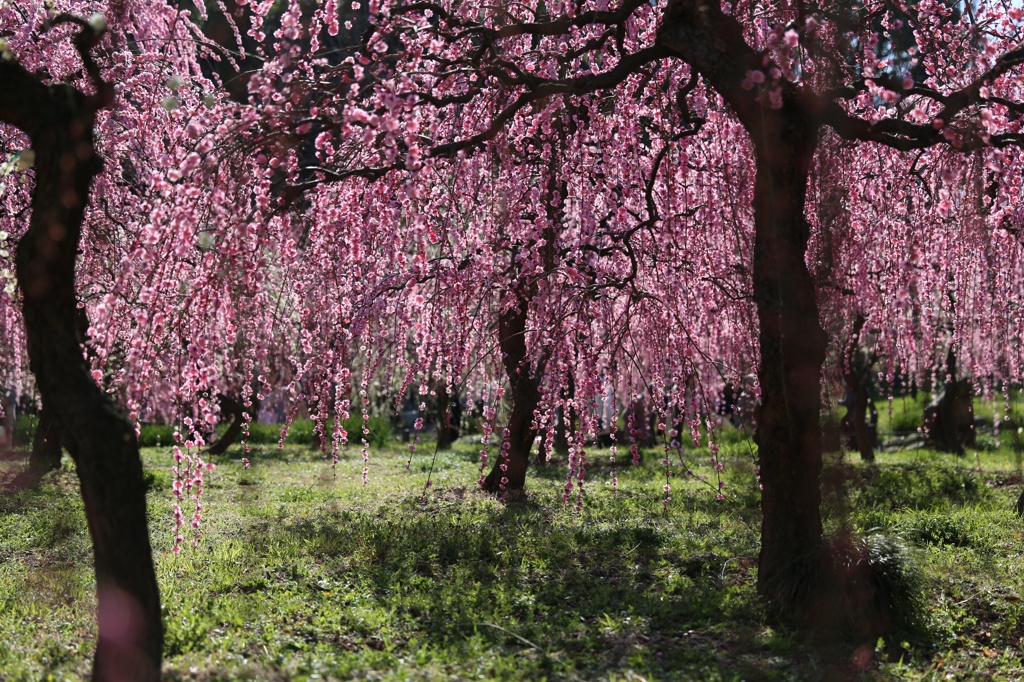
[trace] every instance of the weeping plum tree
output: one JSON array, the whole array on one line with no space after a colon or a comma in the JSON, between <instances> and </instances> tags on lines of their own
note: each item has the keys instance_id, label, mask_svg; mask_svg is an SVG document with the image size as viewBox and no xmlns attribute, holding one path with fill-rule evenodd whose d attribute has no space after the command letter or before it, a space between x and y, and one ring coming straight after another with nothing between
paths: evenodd
<instances>
[{"instance_id":1,"label":"weeping plum tree","mask_svg":"<svg viewBox=\"0 0 1024 682\"><path fill-rule=\"evenodd\" d=\"M376 112L353 108L353 121L339 123L313 111L323 93L308 84L321 77L279 33L276 49L291 54L289 84L282 84L278 65L252 77L252 88L265 102L257 132L245 131L253 147L279 156L279 167L289 170L278 200L285 204L301 193L311 209L291 219L306 224L299 259L326 253L357 266L352 280L332 271L326 281L315 267L293 268L320 303L310 307L309 328L323 345L302 371L328 376L356 338L374 338L376 348L390 349L404 376L400 396L411 384L428 393L436 380L486 387L503 376L507 383L508 419L499 429L503 446L482 484L493 490L522 487L534 433L554 441L558 414L589 414L573 439L578 450L597 424L589 418L596 397L630 405L643 373L658 374L659 399L678 387L714 354L735 357L751 349L726 331L746 310L739 264L714 254L749 249L748 240L703 228L721 207L708 197L727 179L700 178L700 187L691 189L698 163L670 165L667 161L699 145L700 115L706 106L700 80L677 69L664 76L695 101L664 99L643 108L593 95L570 104L559 92L536 103L537 121L523 119L495 132L484 154L462 154L474 145L443 143L428 151L415 149L418 135L375 130ZM440 123L429 108L408 110L414 130L443 128L455 138L470 119L458 117ZM343 333L332 332L316 318L335 299L352 306ZM342 223L349 229L344 250L322 226L325 219ZM299 148L311 141L316 149L316 165L309 165L294 148L279 146L285 136ZM395 157L394 143L405 148L417 169L415 180ZM387 278L372 269L373 262L389 262ZM602 137L617 137L617 149L600 144ZM692 282L683 290L668 272ZM339 68L343 83L355 73ZM361 218L347 207L365 207Z\"/></svg>"},{"instance_id":2,"label":"weeping plum tree","mask_svg":"<svg viewBox=\"0 0 1024 682\"><path fill-rule=\"evenodd\" d=\"M181 85L162 125L181 124L174 153L139 154L156 168L145 194L127 187L123 205L145 200L145 221L130 225L104 296L90 302L90 344L100 350L93 367L138 416L146 391L163 385L207 427L216 417L209 400L226 366L239 367L243 384L266 392L276 351L286 359L290 398L304 401L336 448L349 438L339 418L328 435L329 414L367 413L373 380L426 394L474 381L487 401L504 393L494 385L529 362L541 395L529 427L553 435L552 416L559 407L581 419L571 440L566 494L584 481L586 436L599 398L630 404L642 384L665 423L664 400L699 407L699 382L726 368L738 377L756 363L761 404L757 420L764 516L758 590L786 610L803 615L810 606L797 586L824 561L819 484L821 363L853 302L893 357L925 374L956 344L970 372L1019 378L1020 262L1018 195L1019 100L1020 16L1000 5L974 4L956 14L944 3L772 4L628 0L621 4L370 3L371 25L359 55L339 65L320 60L318 35L338 32L333 2L305 17L299 2L287 6L272 32L273 55L248 83L253 106L205 112L203 98ZM820 207L840 185L848 189L828 221ZM514 347L499 348L521 328L527 341L520 364ZM552 258L543 257L547 232L560 243ZM960 305L952 312L942 302L951 286ZM254 10L250 31L261 31L263 6ZM498 427L496 410L488 404L487 429ZM539 155L537 165L521 163L525 151ZM913 54L904 44L908 25L914 34Z\"/></svg>"},{"instance_id":3,"label":"weeping plum tree","mask_svg":"<svg viewBox=\"0 0 1024 682\"><path fill-rule=\"evenodd\" d=\"M897 235L918 240L945 231L950 215L968 216L980 233L1000 234L998 251L986 250L987 276L1018 257L1011 171L1019 167L1020 65L1024 62L1019 11L997 3L970 3L959 9L939 2L765 3L676 0L661 3L627 0L621 3L551 3L481 6L459 2L371 3L371 23L361 55L327 76L311 61L294 68L301 74L268 111L266 123L318 142L323 163L295 191L321 183L400 177L412 197L447 160L508 143L506 130L549 130L554 113L568 103L591 102L603 113L625 110L636 116L633 130L653 123L682 126L692 105L681 84L698 77L707 110L736 123L725 136L709 140L700 155L720 159L738 149L744 159L725 168L731 179L745 179L747 192L724 193L713 200L743 201L733 224L749 224L752 244L742 265L757 312L758 381L761 403L757 416L763 519L758 590L789 613L807 612L807 593L799 588L825 561L820 507L822 365L831 339L825 324L836 300L852 295L890 303L913 301L921 322L934 329L940 316L915 269L958 270L963 283L966 259L921 263L919 252L886 264L843 262L843 256L877 254ZM814 223L817 189L849 180L855 178L839 225ZM860 248L823 250L822 243L846 230L859 231ZM668 221L656 221L666 242L642 254L649 259L677 247ZM674 186L680 210L706 200L702 193ZM649 164L659 147L648 143L622 156ZM890 197L861 193L858 183L875 191L879 173L867 169L877 161ZM823 148L834 149L845 164L830 166L815 161ZM885 325L880 308L865 301L872 325ZM906 325L899 319L883 340L906 336ZM676 154L676 167L691 167L692 155ZM664 102L674 104L680 116L666 120ZM944 343L964 344L964 326ZM354 137L368 143L359 151L343 144ZM617 224L644 223L626 211ZM667 183L655 173L644 173L661 190ZM601 394L600 382L592 382L585 395ZM875 225L862 216L889 212ZM984 286L972 289L980 297L993 291ZM593 144L616 144L616 134ZM856 286L833 286L844 277ZM972 180L958 188L956 178Z\"/></svg>"}]
</instances>

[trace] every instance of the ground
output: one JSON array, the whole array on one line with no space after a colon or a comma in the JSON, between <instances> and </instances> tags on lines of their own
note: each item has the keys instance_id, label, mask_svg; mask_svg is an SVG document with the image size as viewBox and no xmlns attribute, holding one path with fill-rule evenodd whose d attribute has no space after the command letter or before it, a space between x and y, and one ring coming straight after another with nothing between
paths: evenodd
<instances>
[{"instance_id":1,"label":"ground","mask_svg":"<svg viewBox=\"0 0 1024 682\"><path fill-rule=\"evenodd\" d=\"M960 459L923 450L880 453L876 467L832 457L825 475L826 525L831 534L844 528L896 537L920 577L927 613L924 631L886 640L815 637L769 623L754 591L760 519L751 447L736 436L723 447L726 498L719 502L711 485L673 475L671 501L663 506L665 478L659 452L647 453L641 467L609 466L607 452L591 452L582 509L562 502L565 468L557 464L532 471L526 497L503 504L476 491L476 445L464 439L451 451L409 457L399 444L373 450L366 487L358 450L344 456L335 469L307 446L263 447L252 454L253 468L244 471L235 451L219 461L204 495L203 538L174 555L170 455L165 447L143 450L150 490L150 519L167 629L165 673L168 679L563 680L906 679L1021 678L1024 629L1024 523L1010 510L1022 483L1015 454L1007 444ZM65 457L65 471L49 475L38 490L7 491L0 500L0 677L12 680L76 679L87 672L94 634L91 554L71 463ZM9 480L22 464L0 462L0 477Z\"/></svg>"}]
</instances>

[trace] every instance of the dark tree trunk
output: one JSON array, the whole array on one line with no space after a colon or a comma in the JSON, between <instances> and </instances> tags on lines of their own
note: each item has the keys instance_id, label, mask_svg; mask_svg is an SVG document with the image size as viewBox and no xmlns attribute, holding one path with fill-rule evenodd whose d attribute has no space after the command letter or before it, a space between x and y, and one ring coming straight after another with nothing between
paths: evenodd
<instances>
[{"instance_id":1,"label":"dark tree trunk","mask_svg":"<svg viewBox=\"0 0 1024 682\"><path fill-rule=\"evenodd\" d=\"M209 455L223 455L231 445L237 441L243 430L245 421L244 417L245 409L242 403L230 396L223 393L218 393L218 400L224 415L230 415L232 420L228 428L222 436L209 447L208 451ZM250 416L259 410L259 403L253 396L252 401L253 405L249 410Z\"/></svg>"},{"instance_id":2,"label":"dark tree trunk","mask_svg":"<svg viewBox=\"0 0 1024 682\"><path fill-rule=\"evenodd\" d=\"M783 119L779 137L759 144L755 196L755 219L754 292L759 317L761 362L759 377L763 400L756 423L762 486L762 537L757 588L760 594L788 614L806 614L815 576L822 562L821 481L820 385L827 338L820 325L814 284L804 258L809 231L804 215L807 174L816 141L813 133L798 119Z\"/></svg>"},{"instance_id":3,"label":"dark tree trunk","mask_svg":"<svg viewBox=\"0 0 1024 682\"><path fill-rule=\"evenodd\" d=\"M571 409L559 408L557 411L558 420L556 424L553 447L556 453L565 456L569 454L569 444L568 435L576 430L576 421L573 416ZM575 399L575 382L574 375L570 372L567 378L567 386L566 399L571 401Z\"/></svg>"},{"instance_id":4,"label":"dark tree trunk","mask_svg":"<svg viewBox=\"0 0 1024 682\"><path fill-rule=\"evenodd\" d=\"M459 397L447 394L447 386L445 382L439 382L435 387L436 422L437 426L437 448L442 449L450 448L452 444L458 437L461 412L455 404Z\"/></svg>"},{"instance_id":5,"label":"dark tree trunk","mask_svg":"<svg viewBox=\"0 0 1024 682\"><path fill-rule=\"evenodd\" d=\"M507 427L509 434L507 440L503 439L503 447L483 484L484 489L491 492L519 492L523 490L531 452L537 432L534 426L534 414L541 401L540 386L549 354L546 349L536 349L536 366L532 365L526 342L526 334L531 302L538 292L538 278L523 271L517 247L510 254L516 278L512 291L516 298L516 305L499 313L499 346L502 352L503 364L509 381L512 410ZM527 248L538 248L546 270L555 269L555 245L563 220L564 200L567 195L567 183L562 179L560 145L556 140L550 159L545 184L546 225L543 231L543 245L529 244ZM575 124L569 115L555 124L562 130L571 130ZM543 445L537 454L537 462L547 461Z\"/></svg>"},{"instance_id":6,"label":"dark tree trunk","mask_svg":"<svg viewBox=\"0 0 1024 682\"><path fill-rule=\"evenodd\" d=\"M96 82L97 94L89 97L66 85L45 85L12 60L0 61L0 84L6 94L0 104L0 119L27 132L37 158L30 227L17 246L16 267L22 295L29 358L45 410L55 418L62 441L75 461L94 549L99 631L93 670L93 679L147 681L160 679L163 631L158 590L148 533L143 472L134 429L93 380L84 357L77 307L75 265L83 218L92 179L101 167L92 143L96 110L112 100L113 88L102 82L88 51L99 37L82 21L76 42L87 70Z\"/></svg>"},{"instance_id":7,"label":"dark tree trunk","mask_svg":"<svg viewBox=\"0 0 1024 682\"><path fill-rule=\"evenodd\" d=\"M533 426L534 413L540 402L540 394L527 353L526 332L528 306L520 299L518 306L502 312L499 317L499 340L506 372L509 379L512 409L508 424L508 449L502 449L482 487L489 492L519 492L523 490L535 433ZM537 369L539 375L543 370Z\"/></svg>"},{"instance_id":8,"label":"dark tree trunk","mask_svg":"<svg viewBox=\"0 0 1024 682\"><path fill-rule=\"evenodd\" d=\"M3 411L2 423L4 431L4 437L0 441L0 453L7 450L13 450L18 444L16 441L16 400L13 395L10 401L6 399L0 393L0 405Z\"/></svg>"},{"instance_id":9,"label":"dark tree trunk","mask_svg":"<svg viewBox=\"0 0 1024 682\"><path fill-rule=\"evenodd\" d=\"M870 398L866 387L862 384L858 384L854 389L855 403L853 408L854 432L858 451L863 461L871 463L875 462L874 447L874 438L867 422L868 405Z\"/></svg>"},{"instance_id":10,"label":"dark tree trunk","mask_svg":"<svg viewBox=\"0 0 1024 682\"><path fill-rule=\"evenodd\" d=\"M925 427L929 443L940 450L963 455L965 445L970 446L974 445L972 390L970 382L966 380L957 380L957 364L955 352L950 348L947 353L947 379L925 410Z\"/></svg>"},{"instance_id":11,"label":"dark tree trunk","mask_svg":"<svg viewBox=\"0 0 1024 682\"><path fill-rule=\"evenodd\" d=\"M55 420L50 412L44 408L40 411L38 424L33 439L32 447L29 459L29 469L34 475L39 476L61 468L62 449Z\"/></svg>"},{"instance_id":12,"label":"dark tree trunk","mask_svg":"<svg viewBox=\"0 0 1024 682\"><path fill-rule=\"evenodd\" d=\"M815 284L804 260L810 231L804 208L809 169L818 141L821 109L816 101L806 98L790 83L782 82L772 98L767 88L750 88L748 74L765 66L764 57L745 41L743 27L718 4L691 0L669 0L659 32L658 44L688 62L730 105L751 138L757 162L754 203L755 238L752 288L759 319L760 370L759 377L762 399L757 420L763 515L757 591L784 614L798 618L809 616L815 576L824 560L820 506L821 452L820 387L827 337L820 324Z\"/></svg>"},{"instance_id":13,"label":"dark tree trunk","mask_svg":"<svg viewBox=\"0 0 1024 682\"><path fill-rule=\"evenodd\" d=\"M437 448L444 449L450 448L453 442L452 434L452 430L449 424L449 411L447 402L441 402L439 408L437 418Z\"/></svg>"},{"instance_id":14,"label":"dark tree trunk","mask_svg":"<svg viewBox=\"0 0 1024 682\"><path fill-rule=\"evenodd\" d=\"M867 417L870 398L866 373L870 370L860 358L860 335L866 318L859 314L855 320L853 332L846 354L846 366L844 370L844 378L852 394L853 404L847 408L854 434L856 446L864 462L874 462L874 437L867 423Z\"/></svg>"}]
</instances>

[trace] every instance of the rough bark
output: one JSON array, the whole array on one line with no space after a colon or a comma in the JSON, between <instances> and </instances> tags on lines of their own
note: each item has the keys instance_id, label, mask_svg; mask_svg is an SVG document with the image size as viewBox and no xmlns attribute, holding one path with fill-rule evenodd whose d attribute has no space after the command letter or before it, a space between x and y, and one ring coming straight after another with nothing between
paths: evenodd
<instances>
[{"instance_id":1,"label":"rough bark","mask_svg":"<svg viewBox=\"0 0 1024 682\"><path fill-rule=\"evenodd\" d=\"M776 108L758 90L743 86L748 72L763 68L762 55L747 45L739 22L722 12L719 4L692 0L670 0L658 38L660 44L690 64L729 104L751 138L756 158L754 209L755 232L753 286L759 322L761 404L757 420L763 515L757 591L783 613L799 618L809 616L814 580L824 561L820 510L821 488L820 384L827 338L820 324L815 287L805 260L809 230L804 211L809 168L818 142L819 115L791 83L782 83Z\"/></svg>"},{"instance_id":2,"label":"rough bark","mask_svg":"<svg viewBox=\"0 0 1024 682\"><path fill-rule=\"evenodd\" d=\"M527 353L526 332L528 306L521 299L516 306L501 313L499 317L499 341L506 373L509 379L512 409L508 424L508 448L497 456L495 463L483 484L483 488L490 492L518 492L523 490L535 433L533 428L534 414L541 398L537 382L534 378Z\"/></svg>"},{"instance_id":3,"label":"rough bark","mask_svg":"<svg viewBox=\"0 0 1024 682\"><path fill-rule=\"evenodd\" d=\"M0 86L6 94L0 103L0 120L22 129L30 138L37 158L30 225L17 247L16 266L21 291L29 359L45 409L54 416L61 437L76 465L94 551L99 633L93 669L93 680L159 681L163 631L158 590L150 547L142 466L133 427L92 379L83 351L76 296L75 265L83 218L92 180L101 167L92 142L96 111L111 101L114 89L102 81L88 51L99 37L84 21L65 19L80 26L75 42L98 91L90 97L66 85L45 85L13 60L0 61Z\"/></svg>"},{"instance_id":4,"label":"rough bark","mask_svg":"<svg viewBox=\"0 0 1024 682\"><path fill-rule=\"evenodd\" d=\"M787 612L801 615L809 606L813 581L822 560L821 488L820 384L827 339L820 325L814 285L804 259L809 230L803 214L808 164L813 150L813 137L785 126L786 139L801 142L793 147L759 150L755 200L754 294L759 315L761 360L759 378L763 400L756 424L762 486L762 544L759 561L758 592Z\"/></svg>"},{"instance_id":5,"label":"rough bark","mask_svg":"<svg viewBox=\"0 0 1024 682\"><path fill-rule=\"evenodd\" d=\"M61 468L62 448L56 425L56 421L48 410L42 409L39 415L39 421L33 437L32 447L29 458L29 469L34 475L39 476Z\"/></svg>"}]
</instances>

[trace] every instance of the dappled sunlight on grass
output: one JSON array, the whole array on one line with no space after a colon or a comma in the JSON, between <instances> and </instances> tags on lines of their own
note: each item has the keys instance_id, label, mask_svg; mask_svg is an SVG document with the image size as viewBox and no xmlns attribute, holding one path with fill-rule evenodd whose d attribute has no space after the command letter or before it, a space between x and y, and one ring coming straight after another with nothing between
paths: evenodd
<instances>
[{"instance_id":1,"label":"dappled sunlight on grass","mask_svg":"<svg viewBox=\"0 0 1024 682\"><path fill-rule=\"evenodd\" d=\"M826 526L885 532L906 541L926 574L931 642L817 642L798 632L768 625L754 590L760 521L756 476L748 448L741 441L723 446L726 499L718 501L711 486L672 475L672 502L663 509L665 477L659 453L647 452L640 467L610 465L605 453L592 453L582 510L561 502L565 470L559 461L533 471L525 497L503 504L477 491L476 445L462 441L449 451L409 456L398 447L371 452L370 484L363 487L359 453L346 453L334 469L319 451L300 446L254 448L246 471L231 452L208 478L201 541L174 555L170 459L166 449L145 450L152 534L165 612L167 671L172 679L617 679L818 679L848 676L861 661L880 674L929 675L942 649L942 669L966 672L1018 670L1002 651L1021 642L1019 618L1021 523L1010 511L1012 461L986 463L981 472L940 455L884 453L875 467L835 462L826 470L840 491L826 496ZM0 546L8 560L0 567L0 667L10 679L73 678L87 671L93 636L90 551L72 471L48 475L40 489L9 494L2 503Z\"/></svg>"}]
</instances>

